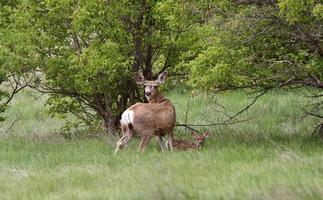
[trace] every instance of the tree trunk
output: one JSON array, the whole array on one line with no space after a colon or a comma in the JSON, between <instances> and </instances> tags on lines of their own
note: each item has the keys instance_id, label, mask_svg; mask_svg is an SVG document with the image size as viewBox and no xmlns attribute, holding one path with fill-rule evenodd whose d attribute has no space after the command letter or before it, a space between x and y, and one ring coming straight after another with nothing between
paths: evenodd
<instances>
[{"instance_id":1,"label":"tree trunk","mask_svg":"<svg viewBox=\"0 0 323 200\"><path fill-rule=\"evenodd\" d=\"M96 93L94 102L95 104L95 109L103 120L103 124L108 134L110 134L115 135L116 131L116 129L117 119L114 117L112 115L111 109L110 109L108 100L105 98L104 94L97 94Z\"/></svg>"},{"instance_id":2,"label":"tree trunk","mask_svg":"<svg viewBox=\"0 0 323 200\"><path fill-rule=\"evenodd\" d=\"M108 134L116 135L117 130L116 128L116 124L118 120L114 119L116 118L105 116L101 116L102 120L103 118L103 123L104 127L106 130Z\"/></svg>"},{"instance_id":3,"label":"tree trunk","mask_svg":"<svg viewBox=\"0 0 323 200\"><path fill-rule=\"evenodd\" d=\"M151 44L147 44L146 52L145 53L144 64L145 66L143 71L144 73L145 78L148 78L146 79L151 80L153 76L152 71L152 63L153 49Z\"/></svg>"},{"instance_id":4,"label":"tree trunk","mask_svg":"<svg viewBox=\"0 0 323 200\"><path fill-rule=\"evenodd\" d=\"M318 131L319 136L322 138L323 138L323 124L322 122L319 126Z\"/></svg>"}]
</instances>

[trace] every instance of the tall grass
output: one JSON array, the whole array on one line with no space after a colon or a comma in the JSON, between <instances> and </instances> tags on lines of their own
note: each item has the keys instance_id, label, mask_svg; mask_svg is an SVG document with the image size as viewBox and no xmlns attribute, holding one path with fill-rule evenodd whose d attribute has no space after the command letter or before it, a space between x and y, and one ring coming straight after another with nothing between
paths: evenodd
<instances>
[{"instance_id":1,"label":"tall grass","mask_svg":"<svg viewBox=\"0 0 323 200\"><path fill-rule=\"evenodd\" d=\"M240 119L256 117L244 123L223 126L207 127L212 130L212 134L201 151L171 152L162 153L158 151L157 142L152 141L145 152L137 153L138 140L133 140L128 148L113 156L114 145L106 139L64 140L39 140L40 135L58 135L63 121L49 117L43 104L45 100L26 102L31 94L25 93L18 98L8 112L8 116L13 116L16 111L24 116L13 128L10 136L0 139L0 199L321 199L323 195L323 146L320 140L311 136L316 120L311 118L300 120L296 118L301 114L301 107L307 99L301 96L310 91L274 91L261 98L251 110L243 114ZM211 122L220 122L226 119L219 104L224 105L228 113L232 115L248 103L247 95L242 92L216 94L201 94L196 96L178 91L173 91L166 95L176 104L178 122L182 123L203 124ZM190 137L189 133L178 127L175 132L176 137ZM45 128L40 128L43 124L47 124Z\"/></svg>"},{"instance_id":2,"label":"tall grass","mask_svg":"<svg viewBox=\"0 0 323 200\"><path fill-rule=\"evenodd\" d=\"M42 137L42 138L59 136L58 134L60 129L64 124L63 120L56 117L51 117L47 107L44 105L48 97L37 92L30 90L24 90L14 97L9 108L4 115L6 121L2 124L1 129L3 136L17 136L27 138L33 138Z\"/></svg>"}]
</instances>

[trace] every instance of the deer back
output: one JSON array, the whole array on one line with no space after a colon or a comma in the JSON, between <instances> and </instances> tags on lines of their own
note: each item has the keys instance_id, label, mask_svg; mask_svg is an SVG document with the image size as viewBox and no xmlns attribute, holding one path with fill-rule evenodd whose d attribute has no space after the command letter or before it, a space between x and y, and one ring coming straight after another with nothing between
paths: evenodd
<instances>
[{"instance_id":1,"label":"deer back","mask_svg":"<svg viewBox=\"0 0 323 200\"><path fill-rule=\"evenodd\" d=\"M193 142L181 139L174 139L173 142L173 147L178 150L185 150L196 149L199 147Z\"/></svg>"},{"instance_id":2,"label":"deer back","mask_svg":"<svg viewBox=\"0 0 323 200\"><path fill-rule=\"evenodd\" d=\"M169 101L167 100L160 103L138 103L130 107L129 110L133 112L133 118L132 125L134 129L137 133L140 133L147 130L148 132L153 130L156 131L165 131L172 130L174 126L176 117L174 105Z\"/></svg>"}]
</instances>

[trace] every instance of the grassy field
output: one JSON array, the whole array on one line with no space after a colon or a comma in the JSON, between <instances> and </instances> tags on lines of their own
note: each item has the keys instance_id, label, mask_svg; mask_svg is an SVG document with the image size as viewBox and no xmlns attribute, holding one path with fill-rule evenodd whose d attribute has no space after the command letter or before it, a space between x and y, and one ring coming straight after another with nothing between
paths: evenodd
<instances>
[{"instance_id":1,"label":"grassy field","mask_svg":"<svg viewBox=\"0 0 323 200\"><path fill-rule=\"evenodd\" d=\"M318 121L309 118L302 120L296 119L301 113L301 107L308 99L301 97L310 91L302 90L297 92L285 91L276 91L263 96L251 110L243 114L240 119L256 117L246 122L232 125L211 127L212 133L201 151L173 152L160 153L156 141L152 141L144 153L136 153L138 141L133 139L128 148L113 156L115 141L105 137L94 139L70 140L64 139L58 131L65 121L55 118L50 118L44 105L45 97L34 100L35 93L25 92L20 94L6 114L9 120L4 124L0 140L0 199L323 199L323 144L321 140L310 135ZM249 102L244 92L224 93L218 95L202 94L194 96L187 92L173 91L166 95L176 104L179 124L186 122L197 124L203 124L211 122L220 122L226 118L221 105L225 106L228 113L233 114ZM177 127L175 136L189 138L189 132ZM10 129L11 123L19 119Z\"/></svg>"}]
</instances>

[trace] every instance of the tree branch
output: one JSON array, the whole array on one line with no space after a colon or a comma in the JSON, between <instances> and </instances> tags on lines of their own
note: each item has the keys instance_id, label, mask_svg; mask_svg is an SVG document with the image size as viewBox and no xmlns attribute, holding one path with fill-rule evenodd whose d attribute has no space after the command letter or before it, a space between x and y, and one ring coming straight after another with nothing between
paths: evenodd
<instances>
[{"instance_id":1,"label":"tree branch","mask_svg":"<svg viewBox=\"0 0 323 200\"><path fill-rule=\"evenodd\" d=\"M182 126L190 129L196 131L196 130L191 127L194 127L211 126L226 125L230 125L243 122L249 121L255 118L258 115L256 115L252 117L240 120L237 120L233 121L233 119L234 119L240 115L254 105L258 99L262 96L267 93L270 88L266 88L259 94L254 97L253 98L252 102L247 105L246 107L242 109L232 116L222 122L213 123L203 124L190 124L186 123L182 124L177 124L174 126Z\"/></svg>"}]
</instances>

